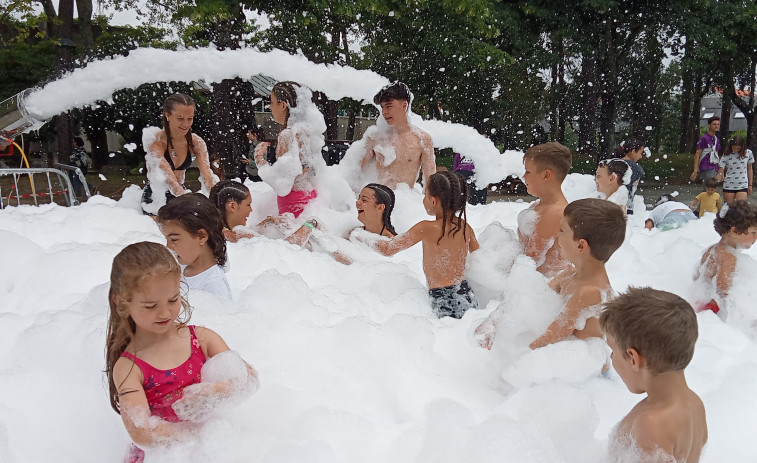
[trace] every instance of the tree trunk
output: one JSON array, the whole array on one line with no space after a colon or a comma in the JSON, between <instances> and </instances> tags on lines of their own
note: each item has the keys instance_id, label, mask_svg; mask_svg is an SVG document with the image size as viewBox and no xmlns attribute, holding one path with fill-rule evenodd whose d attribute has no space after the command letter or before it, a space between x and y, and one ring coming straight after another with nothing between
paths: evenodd
<instances>
[{"instance_id":1,"label":"tree trunk","mask_svg":"<svg viewBox=\"0 0 757 463\"><path fill-rule=\"evenodd\" d=\"M720 130L718 135L721 141L721 149L725 148L729 136L730 126L730 121L732 109L732 101L735 95L733 72L733 67L731 63L726 66L725 75L724 86L722 90L722 104L720 126Z\"/></svg>"},{"instance_id":2,"label":"tree trunk","mask_svg":"<svg viewBox=\"0 0 757 463\"><path fill-rule=\"evenodd\" d=\"M106 130L101 128L96 130L92 133L88 133L88 139L91 145L91 155L94 169L99 169L108 163L109 155L107 140L107 134Z\"/></svg>"},{"instance_id":3,"label":"tree trunk","mask_svg":"<svg viewBox=\"0 0 757 463\"><path fill-rule=\"evenodd\" d=\"M550 139L552 141L557 141L557 128L559 124L558 111L559 92L558 85L559 80L558 75L559 70L558 65L557 48L557 33L553 32L550 37L550 41L553 57L552 57L550 89L549 96L549 109Z\"/></svg>"},{"instance_id":4,"label":"tree trunk","mask_svg":"<svg viewBox=\"0 0 757 463\"><path fill-rule=\"evenodd\" d=\"M559 118L557 130L557 141L563 144L565 143L565 139L567 119L567 87L565 83L565 59L564 44L561 39L558 57L559 61L558 69L559 83L559 99L557 107Z\"/></svg>"},{"instance_id":5,"label":"tree trunk","mask_svg":"<svg viewBox=\"0 0 757 463\"><path fill-rule=\"evenodd\" d=\"M593 158L596 158L596 106L597 102L596 79L596 70L597 64L595 55L590 54L583 54L581 62L581 70L579 90L581 97L579 115L579 136L578 151Z\"/></svg>"},{"instance_id":6,"label":"tree trunk","mask_svg":"<svg viewBox=\"0 0 757 463\"><path fill-rule=\"evenodd\" d=\"M639 138L643 139L648 146L653 140L653 135L659 133L659 121L658 117L659 113L656 99L657 89L662 69L662 60L664 55L661 43L657 40L657 35L655 31L649 31L644 35L646 60L647 65L644 73L645 79L644 89L641 93L642 99L640 106L640 112L636 117L638 122L634 135Z\"/></svg>"},{"instance_id":7,"label":"tree trunk","mask_svg":"<svg viewBox=\"0 0 757 463\"><path fill-rule=\"evenodd\" d=\"M689 144L691 129L692 117L691 119L693 90L694 85L690 70L690 65L689 61L685 55L682 61L681 73L682 81L681 107L680 118L680 135L678 153L685 153L689 151ZM688 42L687 47L688 50Z\"/></svg>"},{"instance_id":8,"label":"tree trunk","mask_svg":"<svg viewBox=\"0 0 757 463\"><path fill-rule=\"evenodd\" d=\"M613 31L613 21L607 18L605 22L604 47L604 58L602 62L602 82L600 116L599 159L606 159L612 152L614 147L615 129L615 121L617 101L618 73L616 52Z\"/></svg>"},{"instance_id":9,"label":"tree trunk","mask_svg":"<svg viewBox=\"0 0 757 463\"><path fill-rule=\"evenodd\" d=\"M72 32L74 7L73 0L60 0L59 5L58 16L59 22L57 30L58 34L57 37L60 41L57 51L57 58L56 71L61 74L71 68L73 52ZM70 158L72 151L73 142L72 123L68 113L63 113L58 116L56 120L56 126L58 141L58 160L62 163L70 163Z\"/></svg>"},{"instance_id":10,"label":"tree trunk","mask_svg":"<svg viewBox=\"0 0 757 463\"><path fill-rule=\"evenodd\" d=\"M94 42L91 19L93 10L92 0L76 0L76 4L80 36L80 43L83 49L88 52L93 48Z\"/></svg>"}]
</instances>

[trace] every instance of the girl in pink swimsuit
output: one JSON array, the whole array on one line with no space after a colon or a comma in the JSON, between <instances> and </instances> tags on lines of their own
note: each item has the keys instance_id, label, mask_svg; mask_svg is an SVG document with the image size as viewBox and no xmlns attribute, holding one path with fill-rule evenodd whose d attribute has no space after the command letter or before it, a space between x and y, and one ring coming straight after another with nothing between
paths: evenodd
<instances>
[{"instance_id":1,"label":"girl in pink swimsuit","mask_svg":"<svg viewBox=\"0 0 757 463\"><path fill-rule=\"evenodd\" d=\"M218 354L230 350L223 339L210 329L187 325L191 311L180 291L181 272L177 261L164 246L149 241L129 245L115 257L113 262L109 295L110 310L106 349L106 367L111 405L121 416L127 431L135 444L147 448L176 441L183 437L191 436L201 423L182 420L176 410L190 410L236 395L257 383L257 373L248 364L246 378L216 383L201 383L201 370L207 360ZM132 463L143 461L144 452L133 443L124 461Z\"/></svg>"}]
</instances>

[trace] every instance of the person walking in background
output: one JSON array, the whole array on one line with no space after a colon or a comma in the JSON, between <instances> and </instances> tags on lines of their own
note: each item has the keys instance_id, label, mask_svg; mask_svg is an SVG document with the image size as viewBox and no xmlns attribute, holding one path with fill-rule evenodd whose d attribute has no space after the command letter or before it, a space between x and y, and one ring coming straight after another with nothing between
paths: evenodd
<instances>
[{"instance_id":1,"label":"person walking in background","mask_svg":"<svg viewBox=\"0 0 757 463\"><path fill-rule=\"evenodd\" d=\"M626 205L626 211L628 215L632 215L634 207L633 200L641 181L645 175L645 171L638 163L646 149L643 141L639 139L632 139L622 143L616 152L617 157L621 158L628 165L631 170L631 175L630 182L626 186L628 190L628 201Z\"/></svg>"},{"instance_id":2,"label":"person walking in background","mask_svg":"<svg viewBox=\"0 0 757 463\"><path fill-rule=\"evenodd\" d=\"M241 156L241 163L239 171L239 177L243 183L247 177L254 182L258 182L262 180L258 174L258 168L254 160L255 150L260 143L264 138L263 128L254 123L253 124L247 133L247 137L251 144L248 154Z\"/></svg>"},{"instance_id":3,"label":"person walking in background","mask_svg":"<svg viewBox=\"0 0 757 463\"><path fill-rule=\"evenodd\" d=\"M703 134L699 139L694 158L694 169L690 177L691 182L695 182L698 175L704 183L709 178L714 178L718 173L719 153L721 149L721 145L716 135L717 132L720 128L720 119L717 115L708 119L708 133Z\"/></svg>"},{"instance_id":4,"label":"person walking in background","mask_svg":"<svg viewBox=\"0 0 757 463\"><path fill-rule=\"evenodd\" d=\"M726 203L741 199L746 200L748 195L752 193L753 181L753 171L754 157L752 151L746 148L746 139L740 135L736 135L730 141L718 165L719 169L717 177L717 180L723 182L724 199Z\"/></svg>"}]
</instances>

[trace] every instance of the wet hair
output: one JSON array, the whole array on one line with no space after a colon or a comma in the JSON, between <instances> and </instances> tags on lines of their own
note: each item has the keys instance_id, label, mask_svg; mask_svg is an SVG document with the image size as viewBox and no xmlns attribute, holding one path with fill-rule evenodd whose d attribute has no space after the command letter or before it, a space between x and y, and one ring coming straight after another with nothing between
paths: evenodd
<instances>
[{"instance_id":1,"label":"wet hair","mask_svg":"<svg viewBox=\"0 0 757 463\"><path fill-rule=\"evenodd\" d=\"M283 81L275 84L272 90L272 93L280 103L282 101L286 103L285 126L286 128L290 115L290 108L294 108L297 107L297 95L296 88L302 87L299 83L292 81Z\"/></svg>"},{"instance_id":2,"label":"wet hair","mask_svg":"<svg viewBox=\"0 0 757 463\"><path fill-rule=\"evenodd\" d=\"M705 188L717 188L718 184L718 183L717 179L713 178L708 178L705 182Z\"/></svg>"},{"instance_id":3,"label":"wet hair","mask_svg":"<svg viewBox=\"0 0 757 463\"><path fill-rule=\"evenodd\" d=\"M747 233L749 228L757 225L757 208L746 200L736 200L724 205L714 220L714 228L717 233L722 236L730 232L733 227L738 235Z\"/></svg>"},{"instance_id":4,"label":"wet hair","mask_svg":"<svg viewBox=\"0 0 757 463\"><path fill-rule=\"evenodd\" d=\"M574 240L584 239L588 243L591 256L602 262L607 262L612 255L622 244L625 238L626 228L626 217L621 207L608 201L593 198L577 200L569 204L564 211L564 216L573 233Z\"/></svg>"},{"instance_id":5,"label":"wet hair","mask_svg":"<svg viewBox=\"0 0 757 463\"><path fill-rule=\"evenodd\" d=\"M113 259L108 296L109 312L105 349L106 365L105 371L108 381L111 407L120 414L118 386L114 383L113 372L116 363L136 334L136 326L123 303L133 301L135 293L144 279L154 275L174 274L178 280L181 276L181 269L175 258L165 246L151 242L139 242L126 247ZM179 328L187 325L191 315L191 308L182 294L181 299L183 309L179 319Z\"/></svg>"},{"instance_id":6,"label":"wet hair","mask_svg":"<svg viewBox=\"0 0 757 463\"><path fill-rule=\"evenodd\" d=\"M562 182L567 175L572 163L572 155L569 149L563 145L557 142L550 142L530 147L523 156L524 162L530 160L536 163L540 168L552 170L554 175Z\"/></svg>"},{"instance_id":7,"label":"wet hair","mask_svg":"<svg viewBox=\"0 0 757 463\"><path fill-rule=\"evenodd\" d=\"M625 157L627 155L631 152L644 148L646 145L644 141L640 138L635 138L624 141L615 151L615 155L619 158Z\"/></svg>"},{"instance_id":8,"label":"wet hair","mask_svg":"<svg viewBox=\"0 0 757 463\"><path fill-rule=\"evenodd\" d=\"M626 162L619 159L611 159L607 160L603 160L598 163L598 167L606 167L610 174L615 174L617 178L618 185L624 185L623 181L625 175L629 168L628 164Z\"/></svg>"},{"instance_id":9,"label":"wet hair","mask_svg":"<svg viewBox=\"0 0 757 463\"><path fill-rule=\"evenodd\" d=\"M740 147L739 158L744 159L747 155L747 145L746 138L740 135L734 135L726 147L724 152L724 156L729 154L733 152L731 147L735 145Z\"/></svg>"},{"instance_id":10,"label":"wet hair","mask_svg":"<svg viewBox=\"0 0 757 463\"><path fill-rule=\"evenodd\" d=\"M231 200L239 204L250 195L249 188L237 181L231 180L223 180L214 185L209 194L209 199L216 207L220 215L223 224L226 228L230 228L226 216L226 206Z\"/></svg>"},{"instance_id":11,"label":"wet hair","mask_svg":"<svg viewBox=\"0 0 757 463\"><path fill-rule=\"evenodd\" d=\"M443 214L441 235L437 241L437 245L449 232L453 237L462 229L464 240L466 230L465 226L467 222L466 217L466 206L468 194L467 185L464 178L458 174L448 171L440 171L430 176L428 182L428 191L430 196L439 198L442 208ZM450 224L453 227L447 232L446 228L447 218L451 213Z\"/></svg>"},{"instance_id":12,"label":"wet hair","mask_svg":"<svg viewBox=\"0 0 757 463\"><path fill-rule=\"evenodd\" d=\"M718 116L713 116L708 119L708 125L709 125L716 121L720 121L720 117Z\"/></svg>"},{"instance_id":13,"label":"wet hair","mask_svg":"<svg viewBox=\"0 0 757 463\"><path fill-rule=\"evenodd\" d=\"M379 234L382 234L385 229L389 231L393 235L398 235L391 222L391 214L395 205L395 192L385 185L374 183L370 183L364 187L373 190L376 203L386 205L382 214L382 228Z\"/></svg>"},{"instance_id":14,"label":"wet hair","mask_svg":"<svg viewBox=\"0 0 757 463\"><path fill-rule=\"evenodd\" d=\"M74 144L78 147L84 147L84 141L81 137L77 136L72 140L74 140Z\"/></svg>"},{"instance_id":15,"label":"wet hair","mask_svg":"<svg viewBox=\"0 0 757 463\"><path fill-rule=\"evenodd\" d=\"M600 327L605 334L612 337L620 351L627 357L627 349L632 348L645 358L650 370L655 373L683 370L690 362L693 356L698 333L697 317L691 305L679 296L668 292L645 287L632 287L606 304L599 318Z\"/></svg>"},{"instance_id":16,"label":"wet hair","mask_svg":"<svg viewBox=\"0 0 757 463\"><path fill-rule=\"evenodd\" d=\"M375 95L373 100L376 105L393 100L402 100L406 101L410 104L412 96L410 91L406 84L398 81L390 84L384 87Z\"/></svg>"},{"instance_id":17,"label":"wet hair","mask_svg":"<svg viewBox=\"0 0 757 463\"><path fill-rule=\"evenodd\" d=\"M163 105L163 113L162 117L163 125L163 129L166 134L168 148L173 148L172 138L168 121L166 114L171 114L177 105L182 105L196 107L196 103L192 98L185 94L177 93L166 98ZM194 149L191 126L186 135L186 138L190 152L193 153Z\"/></svg>"},{"instance_id":18,"label":"wet hair","mask_svg":"<svg viewBox=\"0 0 757 463\"><path fill-rule=\"evenodd\" d=\"M253 123L248 130L253 134L257 136L258 140L258 141L262 141L264 137L264 131L262 126L258 125L255 123Z\"/></svg>"},{"instance_id":19,"label":"wet hair","mask_svg":"<svg viewBox=\"0 0 757 463\"><path fill-rule=\"evenodd\" d=\"M158 222L163 223L172 219L179 222L186 231L194 236L198 234L199 230L204 229L208 234L208 243L216 262L220 266L224 266L227 260L226 241L223 232L223 223L216 207L207 197L198 193L188 193L172 199L158 211Z\"/></svg>"}]
</instances>

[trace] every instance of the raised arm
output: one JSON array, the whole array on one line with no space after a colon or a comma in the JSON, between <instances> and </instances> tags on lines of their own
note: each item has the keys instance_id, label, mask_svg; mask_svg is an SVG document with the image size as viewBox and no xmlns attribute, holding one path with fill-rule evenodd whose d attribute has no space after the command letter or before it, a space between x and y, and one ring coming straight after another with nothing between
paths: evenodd
<instances>
[{"instance_id":1,"label":"raised arm","mask_svg":"<svg viewBox=\"0 0 757 463\"><path fill-rule=\"evenodd\" d=\"M164 133L161 131L149 148L146 157L151 157L151 161L146 160L146 167L149 173L150 165L154 165L157 163L160 169L164 174L169 191L175 196L179 196L185 193L185 190L178 181L173 171L163 155L167 147L167 142Z\"/></svg>"},{"instance_id":2,"label":"raised arm","mask_svg":"<svg viewBox=\"0 0 757 463\"><path fill-rule=\"evenodd\" d=\"M421 138L421 147L422 151L421 158L421 164L424 181L424 185L428 185L428 178L436 172L436 164L433 143L431 137L427 134L425 132Z\"/></svg>"},{"instance_id":3,"label":"raised arm","mask_svg":"<svg viewBox=\"0 0 757 463\"><path fill-rule=\"evenodd\" d=\"M209 157L206 144L202 138L195 134L193 134L193 138L194 152L200 174L201 181L208 191L220 180L213 173L210 167Z\"/></svg>"},{"instance_id":4,"label":"raised arm","mask_svg":"<svg viewBox=\"0 0 757 463\"><path fill-rule=\"evenodd\" d=\"M367 137L365 147L365 152L361 161L361 169L365 168L369 163L375 160L375 153L374 149L375 145L375 140L371 137Z\"/></svg>"},{"instance_id":5,"label":"raised arm","mask_svg":"<svg viewBox=\"0 0 757 463\"><path fill-rule=\"evenodd\" d=\"M579 289L569 298L565 308L550 325L544 334L539 337L530 344L531 349L535 349L564 340L576 330L576 323L580 316L583 310L601 303L601 293L596 287L583 287Z\"/></svg>"}]
</instances>

